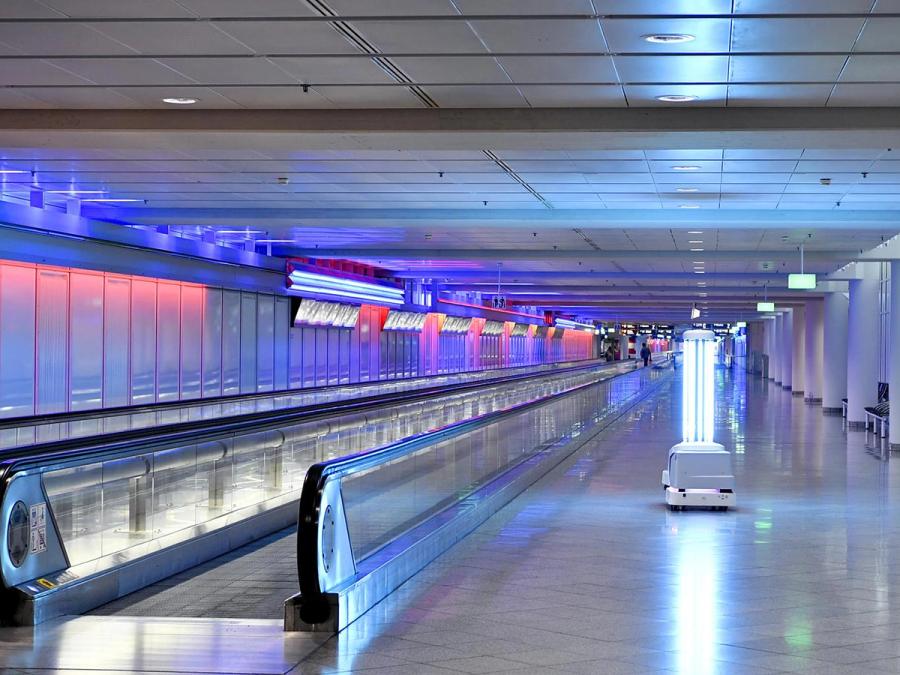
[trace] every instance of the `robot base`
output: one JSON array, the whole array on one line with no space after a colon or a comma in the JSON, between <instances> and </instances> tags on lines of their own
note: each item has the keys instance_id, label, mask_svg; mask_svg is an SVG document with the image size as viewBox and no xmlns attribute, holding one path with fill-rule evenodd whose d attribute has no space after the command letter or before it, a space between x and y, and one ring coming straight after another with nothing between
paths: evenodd
<instances>
[{"instance_id":1,"label":"robot base","mask_svg":"<svg viewBox=\"0 0 900 675\"><path fill-rule=\"evenodd\" d=\"M667 487L665 491L666 503L671 510L682 510L687 507L710 507L714 510L725 510L736 505L736 501L734 491L723 491L715 489L701 489L697 488L680 490L673 487Z\"/></svg>"}]
</instances>

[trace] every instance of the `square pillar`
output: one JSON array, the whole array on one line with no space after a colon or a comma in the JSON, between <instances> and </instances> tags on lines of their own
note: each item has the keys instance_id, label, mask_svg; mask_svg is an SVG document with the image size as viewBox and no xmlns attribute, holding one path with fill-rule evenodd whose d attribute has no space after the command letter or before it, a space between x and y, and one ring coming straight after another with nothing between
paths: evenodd
<instances>
[{"instance_id":1,"label":"square pillar","mask_svg":"<svg viewBox=\"0 0 900 675\"><path fill-rule=\"evenodd\" d=\"M776 384L781 385L781 359L782 355L781 344L781 339L783 320L783 315L779 312L773 321L772 348L770 362L770 377Z\"/></svg>"},{"instance_id":2,"label":"square pillar","mask_svg":"<svg viewBox=\"0 0 900 675\"><path fill-rule=\"evenodd\" d=\"M807 404L822 404L823 389L824 349L824 304L822 300L815 299L807 303L805 309L805 358L804 399Z\"/></svg>"},{"instance_id":3,"label":"square pillar","mask_svg":"<svg viewBox=\"0 0 900 675\"><path fill-rule=\"evenodd\" d=\"M870 262L864 263L856 262L858 278L850 281L848 340L847 361L847 394L848 402L847 423L849 429L863 430L865 426L865 407L877 404L878 358L877 337L880 323L879 304L879 263Z\"/></svg>"},{"instance_id":4,"label":"square pillar","mask_svg":"<svg viewBox=\"0 0 900 675\"><path fill-rule=\"evenodd\" d=\"M793 396L804 397L805 384L805 307L800 306L793 309L792 324L792 369L791 388Z\"/></svg>"},{"instance_id":5,"label":"square pillar","mask_svg":"<svg viewBox=\"0 0 900 675\"><path fill-rule=\"evenodd\" d=\"M791 309L785 309L782 314L780 349L780 359L779 359L781 375L780 381L783 389L790 390L792 385L793 327L793 313Z\"/></svg>"},{"instance_id":6,"label":"square pillar","mask_svg":"<svg viewBox=\"0 0 900 675\"><path fill-rule=\"evenodd\" d=\"M894 423L889 425L890 450L900 450L900 347L896 347L896 340L900 339L900 261L895 261L890 262L890 296L889 351L888 355L890 415Z\"/></svg>"},{"instance_id":7,"label":"square pillar","mask_svg":"<svg viewBox=\"0 0 900 675\"><path fill-rule=\"evenodd\" d=\"M824 302L823 371L822 380L822 409L824 414L840 415L842 411L842 400L847 394L847 369L846 360L848 352L848 327L849 303L847 294L840 292L834 292L826 295Z\"/></svg>"}]
</instances>

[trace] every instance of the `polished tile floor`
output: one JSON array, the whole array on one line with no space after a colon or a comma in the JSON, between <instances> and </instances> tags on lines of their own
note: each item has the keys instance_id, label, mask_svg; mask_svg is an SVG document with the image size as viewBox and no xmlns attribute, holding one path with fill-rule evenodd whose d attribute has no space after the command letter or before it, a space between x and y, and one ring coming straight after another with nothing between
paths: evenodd
<instances>
[{"instance_id":1,"label":"polished tile floor","mask_svg":"<svg viewBox=\"0 0 900 675\"><path fill-rule=\"evenodd\" d=\"M664 508L659 476L668 447L679 440L678 383L639 408L509 506L348 631L319 649L301 671L305 673L363 670L368 673L691 673L833 673L900 672L900 567L900 474L900 461L882 461L866 451L864 433L845 434L840 418L827 417L774 385L736 373L725 379L720 371L717 439L735 452L738 509L727 513L696 511L670 513Z\"/></svg>"},{"instance_id":2,"label":"polished tile floor","mask_svg":"<svg viewBox=\"0 0 900 675\"><path fill-rule=\"evenodd\" d=\"M728 513L694 511L671 513L664 508L659 476L668 447L679 440L678 382L666 386L502 511L345 632L318 648L310 636L278 635L276 621L204 623L200 620L85 617L36 630L31 640L19 630L0 629L0 661L12 669L61 667L126 671L304 673L549 673L855 673L900 672L900 597L893 588L900 579L900 526L900 461L885 461L867 451L864 433L844 433L840 418L825 417L773 384L720 372L716 438L735 453L738 508ZM116 648L93 649L104 633ZM67 634L95 637L61 640ZM68 648L70 656L53 658Z\"/></svg>"}]
</instances>

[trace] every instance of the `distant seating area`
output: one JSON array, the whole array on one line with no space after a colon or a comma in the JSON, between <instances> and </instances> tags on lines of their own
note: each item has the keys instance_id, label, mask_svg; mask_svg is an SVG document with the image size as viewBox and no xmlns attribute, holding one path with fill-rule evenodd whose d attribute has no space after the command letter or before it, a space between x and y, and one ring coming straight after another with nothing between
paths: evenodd
<instances>
[{"instance_id":1,"label":"distant seating area","mask_svg":"<svg viewBox=\"0 0 900 675\"><path fill-rule=\"evenodd\" d=\"M886 437L886 432L889 422L889 388L888 383L879 382L878 391L878 403L874 406L865 407L866 420L865 420L867 431L871 422L872 433L879 431L882 438Z\"/></svg>"}]
</instances>

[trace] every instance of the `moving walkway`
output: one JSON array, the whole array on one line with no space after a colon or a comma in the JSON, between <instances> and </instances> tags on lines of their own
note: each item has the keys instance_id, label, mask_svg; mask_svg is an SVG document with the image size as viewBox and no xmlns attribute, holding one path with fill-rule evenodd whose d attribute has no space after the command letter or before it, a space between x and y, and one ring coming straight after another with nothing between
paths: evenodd
<instances>
[{"instance_id":1,"label":"moving walkway","mask_svg":"<svg viewBox=\"0 0 900 675\"><path fill-rule=\"evenodd\" d=\"M341 395L329 392L319 399L298 399L306 405L260 410L165 424L152 424L91 436L67 435L64 440L8 448L0 458L0 541L7 543L0 550L3 620L12 623L37 623L62 614L78 613L128 593L296 522L299 493L309 466L415 439L454 425L540 400L544 400L633 369L632 363L604 364L591 362L490 377L472 377L435 386L433 379L415 388L360 397L358 385ZM309 396L312 391L280 396Z\"/></svg>"}]
</instances>

